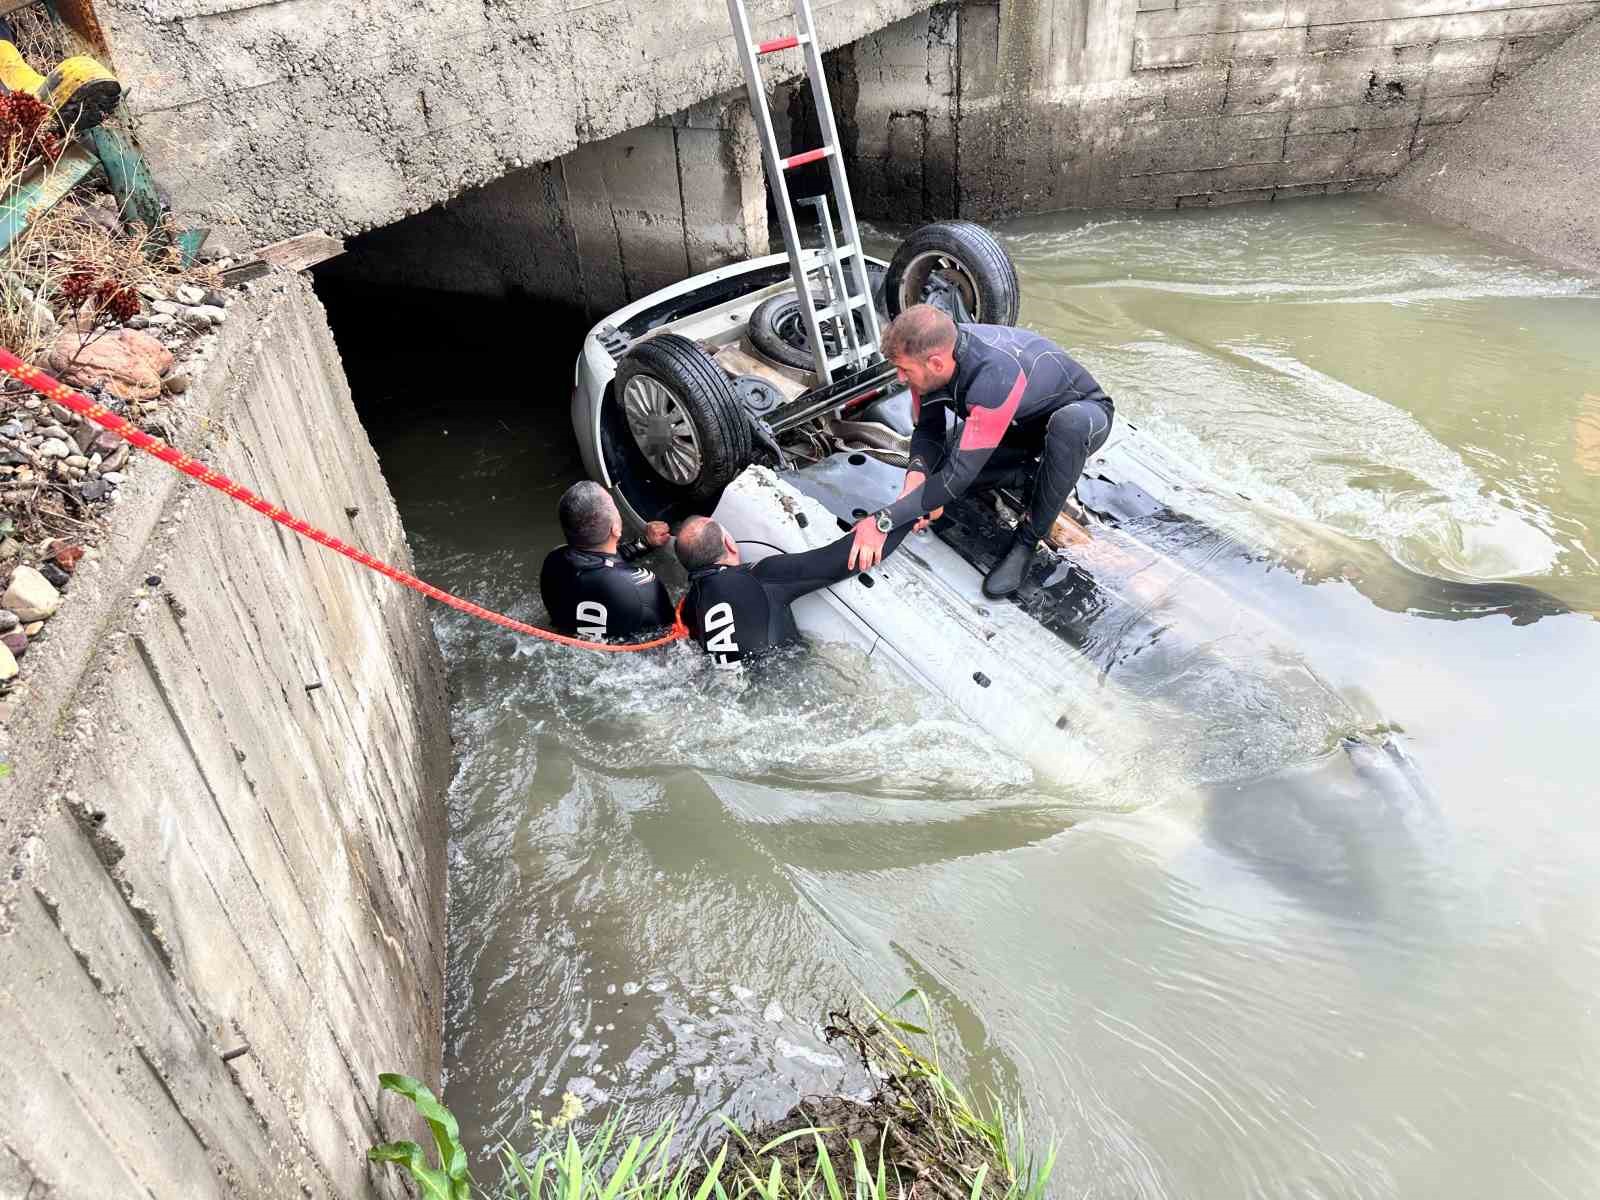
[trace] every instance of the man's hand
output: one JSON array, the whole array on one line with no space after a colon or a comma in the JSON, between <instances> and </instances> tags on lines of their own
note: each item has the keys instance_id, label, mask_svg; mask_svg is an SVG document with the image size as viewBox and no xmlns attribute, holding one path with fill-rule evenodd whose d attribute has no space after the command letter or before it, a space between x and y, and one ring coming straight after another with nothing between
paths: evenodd
<instances>
[{"instance_id":1,"label":"man's hand","mask_svg":"<svg viewBox=\"0 0 1600 1200\"><path fill-rule=\"evenodd\" d=\"M913 532L920 532L928 527L942 516L945 508L941 506L917 520L913 527Z\"/></svg>"},{"instance_id":2,"label":"man's hand","mask_svg":"<svg viewBox=\"0 0 1600 1200\"><path fill-rule=\"evenodd\" d=\"M879 531L874 517L870 516L859 520L854 528L854 538L847 565L851 571L867 571L881 561L883 548L887 536Z\"/></svg>"},{"instance_id":3,"label":"man's hand","mask_svg":"<svg viewBox=\"0 0 1600 1200\"><path fill-rule=\"evenodd\" d=\"M667 544L672 539L668 523L661 521L651 521L644 526L644 540L649 547L658 548Z\"/></svg>"}]
</instances>

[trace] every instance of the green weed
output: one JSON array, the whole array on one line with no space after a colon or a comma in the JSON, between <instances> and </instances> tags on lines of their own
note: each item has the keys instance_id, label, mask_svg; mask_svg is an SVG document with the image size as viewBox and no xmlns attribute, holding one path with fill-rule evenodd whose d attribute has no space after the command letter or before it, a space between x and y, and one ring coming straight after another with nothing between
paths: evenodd
<instances>
[{"instance_id":1,"label":"green weed","mask_svg":"<svg viewBox=\"0 0 1600 1200\"><path fill-rule=\"evenodd\" d=\"M1029 1150L1018 1111L991 1093L977 1102L944 1071L931 1035L931 1008L921 992L913 989L886 1010L872 1009L870 1019L858 1021L846 1012L829 1013L828 1039L849 1043L881 1087L869 1104L846 1100L809 1101L763 1132L749 1134L723 1116L728 1133L714 1153L674 1153L675 1121L665 1121L646 1133L625 1137L626 1112L618 1109L581 1135L573 1126L582 1108L569 1094L555 1118L532 1117L539 1143L525 1155L504 1141L500 1150L501 1179L491 1189L472 1185L455 1120L424 1086L403 1076L382 1075L383 1086L411 1099L432 1128L441 1166L432 1169L416 1143L400 1142L372 1148L369 1158L405 1166L428 1200L738 1200L1042 1200L1056 1160L1053 1142L1037 1160ZM915 998L922 1005L923 1025L893 1014ZM912 1039L925 1039L930 1049L920 1050Z\"/></svg>"}]
</instances>

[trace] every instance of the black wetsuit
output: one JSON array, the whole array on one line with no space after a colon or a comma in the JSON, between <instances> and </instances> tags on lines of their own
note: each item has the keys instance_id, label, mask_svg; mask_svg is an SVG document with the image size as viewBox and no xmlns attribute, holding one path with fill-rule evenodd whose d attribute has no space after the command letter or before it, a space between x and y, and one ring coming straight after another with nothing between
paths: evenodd
<instances>
[{"instance_id":1,"label":"black wetsuit","mask_svg":"<svg viewBox=\"0 0 1600 1200\"><path fill-rule=\"evenodd\" d=\"M668 593L656 575L647 568L629 566L628 562L648 551L643 545L620 546L617 555L560 546L548 554L540 572L540 593L555 630L567 635L594 639L631 637L672 623L673 611Z\"/></svg>"},{"instance_id":2,"label":"black wetsuit","mask_svg":"<svg viewBox=\"0 0 1600 1200\"><path fill-rule=\"evenodd\" d=\"M897 526L942 506L975 488L1028 481L1030 488L1029 509L1021 532L1044 538L1076 483L1088 457L1104 444L1112 423L1113 401L1085 369L1043 335L1013 327L960 324L955 349L956 374L950 384L919 399L908 469L927 475L924 485L890 505L889 514ZM953 413L964 421L954 448L947 446L947 415Z\"/></svg>"},{"instance_id":3,"label":"black wetsuit","mask_svg":"<svg viewBox=\"0 0 1600 1200\"><path fill-rule=\"evenodd\" d=\"M714 566L693 570L684 604L683 617L693 637L719 668L734 668L753 655L799 638L790 606L794 600L854 575L847 565L854 536L853 530L830 544L804 552L775 554L757 562ZM884 557L895 550L911 530L909 524L890 533L883 548Z\"/></svg>"}]
</instances>

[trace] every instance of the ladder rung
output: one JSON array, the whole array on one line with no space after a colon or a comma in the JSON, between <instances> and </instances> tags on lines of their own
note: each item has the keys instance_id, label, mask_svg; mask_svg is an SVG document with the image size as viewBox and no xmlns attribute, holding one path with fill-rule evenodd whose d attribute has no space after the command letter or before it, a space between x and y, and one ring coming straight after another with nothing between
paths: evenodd
<instances>
[{"instance_id":1,"label":"ladder rung","mask_svg":"<svg viewBox=\"0 0 1600 1200\"><path fill-rule=\"evenodd\" d=\"M796 47L808 40L802 35L791 35L756 44L755 51L757 55L765 55Z\"/></svg>"},{"instance_id":2,"label":"ladder rung","mask_svg":"<svg viewBox=\"0 0 1600 1200\"><path fill-rule=\"evenodd\" d=\"M824 146L782 159L781 165L784 170L788 170L820 160L832 154L832 147Z\"/></svg>"},{"instance_id":3,"label":"ladder rung","mask_svg":"<svg viewBox=\"0 0 1600 1200\"><path fill-rule=\"evenodd\" d=\"M837 301L815 310L815 316L819 321L833 318L840 315L846 311L862 307L867 302L867 298L863 296L852 296L841 306Z\"/></svg>"},{"instance_id":4,"label":"ladder rung","mask_svg":"<svg viewBox=\"0 0 1600 1200\"><path fill-rule=\"evenodd\" d=\"M828 365L830 370L839 366L865 360L878 350L876 343L868 341L860 342L859 355L855 352L844 353L828 359Z\"/></svg>"}]
</instances>

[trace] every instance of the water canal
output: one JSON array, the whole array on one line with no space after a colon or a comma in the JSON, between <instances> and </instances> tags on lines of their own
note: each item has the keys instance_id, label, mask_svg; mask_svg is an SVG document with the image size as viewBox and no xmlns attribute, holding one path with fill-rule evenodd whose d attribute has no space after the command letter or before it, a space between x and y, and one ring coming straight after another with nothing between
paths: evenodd
<instances>
[{"instance_id":1,"label":"water canal","mask_svg":"<svg viewBox=\"0 0 1600 1200\"><path fill-rule=\"evenodd\" d=\"M1367 198L1209 212L1031 218L1000 229L1024 281L1023 322L1057 338L1095 371L1126 416L1244 496L1224 515L1272 554L1218 558L1214 568L1293 640L1295 658L1361 727L1395 729L1426 782L1423 799L1387 797L1355 787L1330 725L1309 726L1268 695L1242 702L1206 679L1169 740L1205 745L1114 797L1049 790L939 702L839 646L794 655L760 687L732 693L687 651L605 660L523 642L445 610L435 612L455 696L447 1099L481 1145L527 1141L519 1122L569 1089L596 1105L626 1102L640 1119L770 1118L847 1075L814 1028L829 1001L927 988L964 1076L1024 1096L1031 1127L1059 1135L1058 1196L1580 1196L1599 1173L1600 828L1593 748L1600 697L1600 412L1600 281L1559 272L1452 231L1408 224ZM388 296L380 323L336 295L332 311L352 382L425 575L492 606L538 621L537 567L558 536L553 504L580 471L567 420L571 365L583 327L540 311ZM502 381L501 404L486 408L424 379L430 338L396 347L394 328L439 327ZM1531 584L1576 611L1529 621L1475 613L1474 589L1433 588L1427 580Z\"/></svg>"}]
</instances>

